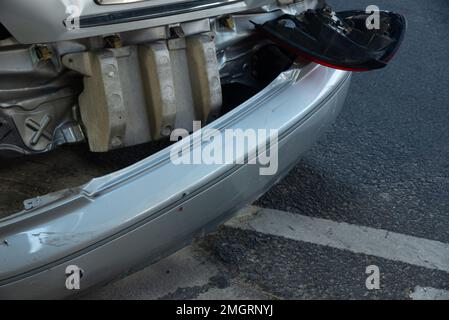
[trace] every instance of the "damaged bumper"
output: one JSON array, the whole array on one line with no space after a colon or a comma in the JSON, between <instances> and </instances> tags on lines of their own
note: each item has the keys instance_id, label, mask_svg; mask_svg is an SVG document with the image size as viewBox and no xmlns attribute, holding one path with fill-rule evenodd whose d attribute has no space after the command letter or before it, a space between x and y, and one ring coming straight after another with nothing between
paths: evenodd
<instances>
[{"instance_id":1,"label":"damaged bumper","mask_svg":"<svg viewBox=\"0 0 449 320\"><path fill-rule=\"evenodd\" d=\"M82 268L81 290L86 290L115 278L136 267L145 265L164 257L188 243L195 236L216 226L241 207L256 199L287 173L327 126L335 120L344 102L349 85L350 73L311 64L302 69L292 69L283 73L270 85L258 94L229 113L209 125L223 134L226 129L279 129L279 169L277 175L265 176L259 174L259 167L254 165L175 165L170 160L170 147L126 169L92 181L83 187L36 199L27 204L28 210L0 221L0 299L29 298L63 298L78 292L66 289L66 269L70 264ZM192 149L203 149L205 144L190 145Z\"/></svg>"}]
</instances>

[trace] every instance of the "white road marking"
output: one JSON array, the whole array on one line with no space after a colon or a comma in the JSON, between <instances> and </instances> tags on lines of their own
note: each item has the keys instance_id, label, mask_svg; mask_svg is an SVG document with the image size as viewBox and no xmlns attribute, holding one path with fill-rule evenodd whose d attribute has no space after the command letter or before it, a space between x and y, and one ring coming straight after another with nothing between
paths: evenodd
<instances>
[{"instance_id":1,"label":"white road marking","mask_svg":"<svg viewBox=\"0 0 449 320\"><path fill-rule=\"evenodd\" d=\"M410 298L414 300L449 300L449 291L445 290L442 290L429 287L423 287L417 286L414 292L410 294Z\"/></svg>"},{"instance_id":2,"label":"white road marking","mask_svg":"<svg viewBox=\"0 0 449 320\"><path fill-rule=\"evenodd\" d=\"M427 268L449 272L449 244L381 230L316 218L280 211L250 206L241 211L231 220L226 225L230 227L246 230L252 230L265 234L277 236L299 241L350 251L359 254L365 254ZM84 299L156 299L164 297L181 289L202 287L210 283L211 278L220 274L220 263L209 257L192 245L165 259L135 274L111 284L88 295ZM222 289L211 286L207 291L200 293L197 299L223 300L230 299L268 299L273 297L256 287L251 286L238 277L231 279L228 287ZM418 287L410 295L411 299L422 300L449 299L449 291Z\"/></svg>"},{"instance_id":3,"label":"white road marking","mask_svg":"<svg viewBox=\"0 0 449 320\"><path fill-rule=\"evenodd\" d=\"M449 244L373 228L365 227L316 218L280 211L250 206L239 212L236 217L229 221L226 225L230 227L246 230L251 230L262 233L287 238L293 240L320 245L383 258L422 267L449 272Z\"/></svg>"}]
</instances>

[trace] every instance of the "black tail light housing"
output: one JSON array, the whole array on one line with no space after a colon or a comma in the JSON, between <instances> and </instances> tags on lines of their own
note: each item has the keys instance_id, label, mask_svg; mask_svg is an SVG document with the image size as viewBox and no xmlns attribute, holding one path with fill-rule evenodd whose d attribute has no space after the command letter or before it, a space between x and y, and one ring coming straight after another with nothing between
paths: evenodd
<instances>
[{"instance_id":1,"label":"black tail light housing","mask_svg":"<svg viewBox=\"0 0 449 320\"><path fill-rule=\"evenodd\" d=\"M328 7L320 9L307 11L298 16L285 15L261 25L256 24L256 29L286 49L308 60L333 68L352 71L366 71L384 68L392 59L403 41L407 25L405 17L396 13L384 11L379 11L379 28L367 28L367 21L372 14L362 11L347 11L335 13Z\"/></svg>"},{"instance_id":2,"label":"black tail light housing","mask_svg":"<svg viewBox=\"0 0 449 320\"><path fill-rule=\"evenodd\" d=\"M11 36L11 35L5 27L0 23L0 40L3 40Z\"/></svg>"}]
</instances>

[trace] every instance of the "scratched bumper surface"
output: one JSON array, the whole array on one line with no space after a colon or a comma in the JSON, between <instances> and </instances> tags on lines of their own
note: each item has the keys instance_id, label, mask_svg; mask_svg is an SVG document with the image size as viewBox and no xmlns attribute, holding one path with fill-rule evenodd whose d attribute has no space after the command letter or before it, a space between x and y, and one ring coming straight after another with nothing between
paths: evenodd
<instances>
[{"instance_id":1,"label":"scratched bumper surface","mask_svg":"<svg viewBox=\"0 0 449 320\"><path fill-rule=\"evenodd\" d=\"M155 261L171 253L186 244L196 235L217 225L242 206L255 200L288 172L321 134L336 118L344 102L349 85L350 73L334 70L312 64L302 70L291 70L280 75L272 84L257 95L208 126L218 129L223 135L225 129L279 129L279 170L276 176L261 176L257 165L214 165L176 166L170 160L170 149L166 149L136 164L115 173L93 180L85 186L52 195L29 204L32 209L18 214L0 222L0 298L62 298L74 294L65 287L65 270L68 265L76 265L85 271L81 280L81 289L85 290L110 280L137 266ZM204 149L203 143L189 147ZM185 140L179 143L191 143Z\"/></svg>"}]
</instances>

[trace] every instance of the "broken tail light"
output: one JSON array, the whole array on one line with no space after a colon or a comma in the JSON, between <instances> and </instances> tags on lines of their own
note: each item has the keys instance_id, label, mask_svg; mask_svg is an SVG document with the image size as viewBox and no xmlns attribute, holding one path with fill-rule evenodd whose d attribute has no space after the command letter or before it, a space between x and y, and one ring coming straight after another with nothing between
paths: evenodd
<instances>
[{"instance_id":1,"label":"broken tail light","mask_svg":"<svg viewBox=\"0 0 449 320\"><path fill-rule=\"evenodd\" d=\"M405 17L399 14L380 10L378 28L368 28L367 21L372 15L363 11L348 11L335 13L328 7L320 9L307 11L298 16L285 15L261 25L255 24L257 29L286 49L308 60L333 68L352 71L368 71L385 67L393 57L402 43L407 25Z\"/></svg>"}]
</instances>

